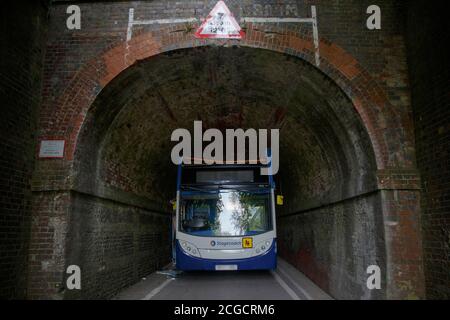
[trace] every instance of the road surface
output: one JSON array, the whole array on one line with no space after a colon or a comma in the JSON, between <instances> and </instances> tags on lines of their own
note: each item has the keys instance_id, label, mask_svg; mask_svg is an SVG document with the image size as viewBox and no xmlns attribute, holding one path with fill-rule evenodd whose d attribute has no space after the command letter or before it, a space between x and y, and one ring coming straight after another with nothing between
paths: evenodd
<instances>
[{"instance_id":1,"label":"road surface","mask_svg":"<svg viewBox=\"0 0 450 320\"><path fill-rule=\"evenodd\" d=\"M117 295L114 299L127 300L323 300L332 298L319 288L300 272L284 261L279 259L277 271L204 272L190 272L182 273L175 278L159 273L153 273L138 283L126 289Z\"/></svg>"}]
</instances>

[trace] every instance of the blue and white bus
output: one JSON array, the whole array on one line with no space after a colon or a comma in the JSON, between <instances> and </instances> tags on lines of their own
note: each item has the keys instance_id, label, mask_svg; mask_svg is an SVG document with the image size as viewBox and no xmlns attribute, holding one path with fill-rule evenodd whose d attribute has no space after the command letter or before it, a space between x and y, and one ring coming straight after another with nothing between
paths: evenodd
<instances>
[{"instance_id":1,"label":"blue and white bus","mask_svg":"<svg viewBox=\"0 0 450 320\"><path fill-rule=\"evenodd\" d=\"M175 229L175 260L177 269L185 271L192 270L215 270L219 271L234 270L276 270L276 261L277 246L276 242L275 187L273 177L260 174L261 165L234 165L180 165L178 169Z\"/></svg>"}]
</instances>

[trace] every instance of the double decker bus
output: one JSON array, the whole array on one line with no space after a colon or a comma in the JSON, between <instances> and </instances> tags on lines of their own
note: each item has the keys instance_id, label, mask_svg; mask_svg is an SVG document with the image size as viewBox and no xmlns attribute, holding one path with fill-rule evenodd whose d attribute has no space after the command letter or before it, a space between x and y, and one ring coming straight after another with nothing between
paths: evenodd
<instances>
[{"instance_id":1,"label":"double decker bus","mask_svg":"<svg viewBox=\"0 0 450 320\"><path fill-rule=\"evenodd\" d=\"M276 270L276 261L277 246L276 242L275 185L272 175L260 175L262 165L240 165L236 164L212 165L188 165L182 164L178 166L175 228L175 260L177 269L182 271L195 270L214 270L218 271L237 270Z\"/></svg>"}]
</instances>

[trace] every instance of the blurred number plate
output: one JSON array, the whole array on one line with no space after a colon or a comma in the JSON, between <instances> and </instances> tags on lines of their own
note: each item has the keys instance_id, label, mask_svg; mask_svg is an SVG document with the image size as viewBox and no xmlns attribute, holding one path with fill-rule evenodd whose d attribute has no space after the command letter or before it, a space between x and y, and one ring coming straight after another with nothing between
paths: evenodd
<instances>
[{"instance_id":1,"label":"blurred number plate","mask_svg":"<svg viewBox=\"0 0 450 320\"><path fill-rule=\"evenodd\" d=\"M216 265L215 268L216 271L233 271L238 270L238 266L236 265Z\"/></svg>"}]
</instances>

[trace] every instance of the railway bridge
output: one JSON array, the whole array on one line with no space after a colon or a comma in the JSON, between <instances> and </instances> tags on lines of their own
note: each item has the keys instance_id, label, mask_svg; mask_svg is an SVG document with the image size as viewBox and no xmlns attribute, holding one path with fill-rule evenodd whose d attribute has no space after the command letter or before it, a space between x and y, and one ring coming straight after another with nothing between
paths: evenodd
<instances>
[{"instance_id":1,"label":"railway bridge","mask_svg":"<svg viewBox=\"0 0 450 320\"><path fill-rule=\"evenodd\" d=\"M202 121L204 128L280 129L278 186L277 193L284 196L284 204L277 207L278 252L286 275L272 275L263 289L270 298L308 297L344 299L436 299L450 298L449 133L449 62L442 46L448 40L444 15L439 16L439 4L427 1L364 0L224 1L240 32L229 38L199 35L200 28L218 1L89 1L43 0L28 4L2 4L2 65L0 81L2 90L0 205L2 209L0 232L1 246L1 297L13 299L107 299L115 297L145 297L163 282L156 280L142 291L126 289L162 270L170 261L171 202L176 192L176 167L171 161L171 133L178 128L193 128L194 121ZM179 280L191 284L226 283L234 279L232 274L208 275L194 274ZM68 267L75 265L81 269L81 290L69 290L66 285ZM377 289L367 286L369 266L378 266L381 284ZM260 274L238 274L252 286ZM171 298L170 291L161 292L160 297ZM297 277L304 289L289 280Z\"/></svg>"}]
</instances>

